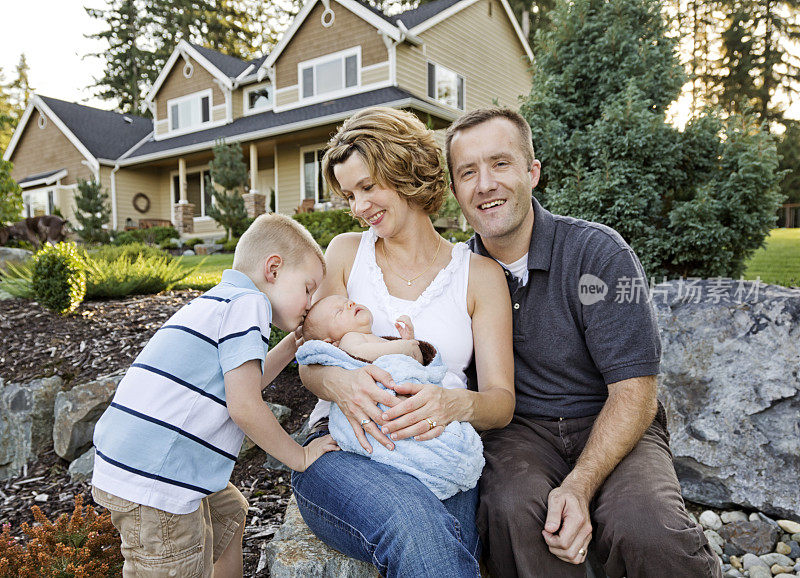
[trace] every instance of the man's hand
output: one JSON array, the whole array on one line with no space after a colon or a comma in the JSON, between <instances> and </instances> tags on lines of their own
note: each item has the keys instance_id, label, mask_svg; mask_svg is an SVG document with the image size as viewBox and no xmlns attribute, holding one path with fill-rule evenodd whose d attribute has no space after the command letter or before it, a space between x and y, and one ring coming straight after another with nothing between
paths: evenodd
<instances>
[{"instance_id":1,"label":"man's hand","mask_svg":"<svg viewBox=\"0 0 800 578\"><path fill-rule=\"evenodd\" d=\"M592 529L589 512L589 499L585 493L565 484L552 490L548 497L547 516L543 532L543 537L549 548L550 552L563 561L574 564L579 564L585 561L587 549L592 537Z\"/></svg>"}]
</instances>

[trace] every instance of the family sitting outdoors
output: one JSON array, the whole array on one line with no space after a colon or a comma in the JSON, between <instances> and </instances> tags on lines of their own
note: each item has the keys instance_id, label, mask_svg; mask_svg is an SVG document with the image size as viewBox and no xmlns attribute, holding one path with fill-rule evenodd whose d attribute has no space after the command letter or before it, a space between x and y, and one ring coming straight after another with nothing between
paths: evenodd
<instances>
[{"instance_id":1,"label":"family sitting outdoors","mask_svg":"<svg viewBox=\"0 0 800 578\"><path fill-rule=\"evenodd\" d=\"M634 252L617 232L603 225L551 214L532 195L541 175L528 124L517 112L494 107L465 113L446 131L444 168L434 136L414 114L388 108L365 109L346 120L328 144L322 164L326 182L368 230L336 236L324 255L306 230L291 219L273 214L259 217L238 242L232 269L225 271L221 283L179 310L153 337L129 369L95 431L94 498L108 509L122 537L123 576L241 576L246 500L229 480L244 434L293 470L292 485L303 520L322 541L344 554L373 564L383 577L480 577L482 560L490 576L584 577L588 549L609 577L721 576L721 568L703 533L685 510L670 451L664 411L655 397L661 346L654 311L646 292L636 300L615 300L618 285L634 280L646 287L646 276ZM321 399L310 418L314 428L303 448L286 434L261 398L261 390L297 355L303 384ZM448 242L435 231L430 216L440 210L448 190L452 191L475 235L468 244ZM267 353L272 324L291 333Z\"/></svg>"}]
</instances>

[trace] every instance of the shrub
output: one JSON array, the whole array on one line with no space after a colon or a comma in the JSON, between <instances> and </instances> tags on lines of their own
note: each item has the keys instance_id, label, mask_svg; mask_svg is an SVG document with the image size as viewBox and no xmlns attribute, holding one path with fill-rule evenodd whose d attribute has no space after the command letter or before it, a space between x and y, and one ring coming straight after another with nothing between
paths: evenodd
<instances>
[{"instance_id":1,"label":"shrub","mask_svg":"<svg viewBox=\"0 0 800 578\"><path fill-rule=\"evenodd\" d=\"M327 247L331 240L337 235L346 232L361 232L366 229L345 210L332 210L326 211L294 214L293 218L307 228L319 245L323 247Z\"/></svg>"},{"instance_id":2,"label":"shrub","mask_svg":"<svg viewBox=\"0 0 800 578\"><path fill-rule=\"evenodd\" d=\"M86 293L86 282L85 265L74 243L63 242L54 246L47 245L33 256L32 283L32 288L38 302L45 307L62 314L66 314L75 310L81 303Z\"/></svg>"},{"instance_id":3,"label":"shrub","mask_svg":"<svg viewBox=\"0 0 800 578\"><path fill-rule=\"evenodd\" d=\"M452 242L466 242L474 235L474 231L470 228L465 231L457 230L448 230L441 235Z\"/></svg>"},{"instance_id":4,"label":"shrub","mask_svg":"<svg viewBox=\"0 0 800 578\"><path fill-rule=\"evenodd\" d=\"M203 239L199 238L193 238L184 242L183 245L185 248L192 249L198 244L199 244L203 243Z\"/></svg>"},{"instance_id":5,"label":"shrub","mask_svg":"<svg viewBox=\"0 0 800 578\"><path fill-rule=\"evenodd\" d=\"M241 193L247 182L248 175L247 166L244 161L241 145L236 143L226 145L224 140L219 140L213 148L214 159L209 163L209 175L206 179L206 189L211 190L215 202L207 207L207 214L226 230L226 238L230 239L243 233L250 224ZM220 186L222 191L218 190L214 183Z\"/></svg>"},{"instance_id":6,"label":"shrub","mask_svg":"<svg viewBox=\"0 0 800 578\"><path fill-rule=\"evenodd\" d=\"M18 221L22 216L23 205L22 194L22 190L16 182L11 176L11 172L13 164L0 158L0 226L6 223Z\"/></svg>"},{"instance_id":7,"label":"shrub","mask_svg":"<svg viewBox=\"0 0 800 578\"><path fill-rule=\"evenodd\" d=\"M100 183L94 180L89 181L79 178L78 185L78 191L75 197L76 208L75 213L75 218L80 225L76 232L85 243L98 243L107 242L109 235L103 226L108 222L111 212L107 203L109 195L102 190Z\"/></svg>"},{"instance_id":8,"label":"shrub","mask_svg":"<svg viewBox=\"0 0 800 578\"><path fill-rule=\"evenodd\" d=\"M238 243L239 237L234 237L226 241L224 241L222 251L230 253L234 252Z\"/></svg>"},{"instance_id":9,"label":"shrub","mask_svg":"<svg viewBox=\"0 0 800 578\"><path fill-rule=\"evenodd\" d=\"M136 229L129 231L125 231L117 232L112 241L114 245L121 245L137 243L143 243L156 245L160 244L166 240L174 238L179 240L180 236L175 227L152 227L145 229Z\"/></svg>"},{"instance_id":10,"label":"shrub","mask_svg":"<svg viewBox=\"0 0 800 578\"><path fill-rule=\"evenodd\" d=\"M6 524L0 534L0 576L24 578L59 578L114 577L120 575L123 563L120 547L120 538L112 524L108 513L98 514L90 507L83 507L81 495L75 497L75 507L72 515L62 514L53 524L36 505L32 509L37 525L32 527L23 522L21 529L28 539L27 545L20 544L10 533L10 525Z\"/></svg>"},{"instance_id":11,"label":"shrub","mask_svg":"<svg viewBox=\"0 0 800 578\"><path fill-rule=\"evenodd\" d=\"M35 296L32 285L32 274L33 264L31 259L22 264L16 265L12 263L7 263L5 270L0 267L0 290L4 291L15 297L34 300Z\"/></svg>"},{"instance_id":12,"label":"shrub","mask_svg":"<svg viewBox=\"0 0 800 578\"><path fill-rule=\"evenodd\" d=\"M163 258L169 256L158 248L138 242L119 246L105 245L93 250L88 253L89 258L93 260L100 260L110 262L123 258L131 262L135 261L140 255L148 259Z\"/></svg>"},{"instance_id":13,"label":"shrub","mask_svg":"<svg viewBox=\"0 0 800 578\"><path fill-rule=\"evenodd\" d=\"M107 260L100 258L90 259L87 263L87 298L105 298L141 294L154 294L169 289L193 273L197 268L185 269L180 261L153 249L161 254L157 255L140 254L132 260L129 255L123 254L115 260Z\"/></svg>"}]
</instances>

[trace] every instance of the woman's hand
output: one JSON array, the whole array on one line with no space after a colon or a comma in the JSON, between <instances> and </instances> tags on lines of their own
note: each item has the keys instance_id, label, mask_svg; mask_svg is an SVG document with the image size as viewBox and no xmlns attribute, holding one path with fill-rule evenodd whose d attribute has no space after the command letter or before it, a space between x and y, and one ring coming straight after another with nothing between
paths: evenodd
<instances>
[{"instance_id":1,"label":"woman's hand","mask_svg":"<svg viewBox=\"0 0 800 578\"><path fill-rule=\"evenodd\" d=\"M380 429L394 441L413 437L418 441L422 441L435 438L442 434L446 425L453 421L457 421L458 411L458 398L455 391L446 389L438 385L430 384L402 383L393 388L399 394L411 396L392 407L380 416L387 423Z\"/></svg>"}]
</instances>

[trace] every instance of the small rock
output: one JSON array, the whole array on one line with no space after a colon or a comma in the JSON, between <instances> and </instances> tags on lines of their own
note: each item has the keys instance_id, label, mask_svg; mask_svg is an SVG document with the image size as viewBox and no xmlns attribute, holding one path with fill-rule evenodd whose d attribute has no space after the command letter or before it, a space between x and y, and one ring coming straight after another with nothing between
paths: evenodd
<instances>
[{"instance_id":1,"label":"small rock","mask_svg":"<svg viewBox=\"0 0 800 578\"><path fill-rule=\"evenodd\" d=\"M746 553L742 559L742 565L744 570L749 571L756 567L762 567L769 570L769 565L763 560L757 556L751 553Z\"/></svg>"},{"instance_id":2,"label":"small rock","mask_svg":"<svg viewBox=\"0 0 800 578\"><path fill-rule=\"evenodd\" d=\"M775 575L774 578L796 578L796 575L791 573L782 573Z\"/></svg>"},{"instance_id":3,"label":"small rock","mask_svg":"<svg viewBox=\"0 0 800 578\"><path fill-rule=\"evenodd\" d=\"M738 570L734 568L727 571L723 574L723 578L742 578L744 575Z\"/></svg>"},{"instance_id":4,"label":"small rock","mask_svg":"<svg viewBox=\"0 0 800 578\"><path fill-rule=\"evenodd\" d=\"M194 250L188 249L184 251L183 252L183 256L194 256L195 254Z\"/></svg>"},{"instance_id":5,"label":"small rock","mask_svg":"<svg viewBox=\"0 0 800 578\"><path fill-rule=\"evenodd\" d=\"M42 493L41 494L37 494L34 499L35 502L43 503L47 502L49 498L48 494Z\"/></svg>"},{"instance_id":6,"label":"small rock","mask_svg":"<svg viewBox=\"0 0 800 578\"><path fill-rule=\"evenodd\" d=\"M790 551L787 555L792 559L796 559L800 558L800 545L796 540L792 540L788 542L788 546L790 547Z\"/></svg>"},{"instance_id":7,"label":"small rock","mask_svg":"<svg viewBox=\"0 0 800 578\"><path fill-rule=\"evenodd\" d=\"M749 574L750 578L772 578L772 574L770 569L766 567L760 566L756 566L750 569Z\"/></svg>"},{"instance_id":8,"label":"small rock","mask_svg":"<svg viewBox=\"0 0 800 578\"><path fill-rule=\"evenodd\" d=\"M773 575L784 574L790 574L794 569L790 566L785 566L777 564L771 565L771 571Z\"/></svg>"},{"instance_id":9,"label":"small rock","mask_svg":"<svg viewBox=\"0 0 800 578\"><path fill-rule=\"evenodd\" d=\"M779 554L789 556L791 552L791 548L788 543L781 541L776 545L775 551Z\"/></svg>"},{"instance_id":10,"label":"small rock","mask_svg":"<svg viewBox=\"0 0 800 578\"><path fill-rule=\"evenodd\" d=\"M723 548L723 552L729 556L733 557L734 556L741 558L745 554L745 550L737 545L731 542L725 542Z\"/></svg>"},{"instance_id":11,"label":"small rock","mask_svg":"<svg viewBox=\"0 0 800 578\"><path fill-rule=\"evenodd\" d=\"M758 513L753 512L748 516L749 521L756 521L759 519L758 514Z\"/></svg>"},{"instance_id":12,"label":"small rock","mask_svg":"<svg viewBox=\"0 0 800 578\"><path fill-rule=\"evenodd\" d=\"M721 514L721 519L723 523L729 523L737 521L747 521L748 519L747 515L741 511L726 511Z\"/></svg>"},{"instance_id":13,"label":"small rock","mask_svg":"<svg viewBox=\"0 0 800 578\"><path fill-rule=\"evenodd\" d=\"M789 534L795 534L800 533L800 523L794 521L788 520L779 520L776 522L780 528Z\"/></svg>"},{"instance_id":14,"label":"small rock","mask_svg":"<svg viewBox=\"0 0 800 578\"><path fill-rule=\"evenodd\" d=\"M732 555L729 560L731 565L735 568L738 569L742 569L742 565L741 558L738 556Z\"/></svg>"},{"instance_id":15,"label":"small rock","mask_svg":"<svg viewBox=\"0 0 800 578\"><path fill-rule=\"evenodd\" d=\"M700 523L704 528L716 531L720 529L722 525L722 521L719 515L714 512L710 510L705 510L707 511L702 512L699 518Z\"/></svg>"},{"instance_id":16,"label":"small rock","mask_svg":"<svg viewBox=\"0 0 800 578\"><path fill-rule=\"evenodd\" d=\"M769 553L758 557L768 566L779 565L783 566L787 566L790 568L794 565L794 561L788 557L784 555L777 553Z\"/></svg>"},{"instance_id":17,"label":"small rock","mask_svg":"<svg viewBox=\"0 0 800 578\"><path fill-rule=\"evenodd\" d=\"M698 521L695 515L691 512L687 512L689 516L690 519L696 524L698 524Z\"/></svg>"},{"instance_id":18,"label":"small rock","mask_svg":"<svg viewBox=\"0 0 800 578\"><path fill-rule=\"evenodd\" d=\"M791 536L792 541L794 541L800 543L800 532L796 533L793 533Z\"/></svg>"},{"instance_id":19,"label":"small rock","mask_svg":"<svg viewBox=\"0 0 800 578\"><path fill-rule=\"evenodd\" d=\"M76 482L86 480L91 478L93 471L93 466L95 454L95 449L92 447L87 451L71 463L68 470L71 482Z\"/></svg>"},{"instance_id":20,"label":"small rock","mask_svg":"<svg viewBox=\"0 0 800 578\"><path fill-rule=\"evenodd\" d=\"M777 525L771 525L759 519L754 521L734 522L724 525L718 532L725 541L733 544L744 551L758 555L773 552L781 531ZM728 549L728 554L737 554Z\"/></svg>"},{"instance_id":21,"label":"small rock","mask_svg":"<svg viewBox=\"0 0 800 578\"><path fill-rule=\"evenodd\" d=\"M724 541L721 537L716 531L712 530L705 530L704 533L712 549L717 555L722 556L723 554L723 549Z\"/></svg>"},{"instance_id":22,"label":"small rock","mask_svg":"<svg viewBox=\"0 0 800 578\"><path fill-rule=\"evenodd\" d=\"M760 520L777 528L779 528L778 523L777 525L776 521L771 518L760 512L757 512L757 515Z\"/></svg>"}]
</instances>

